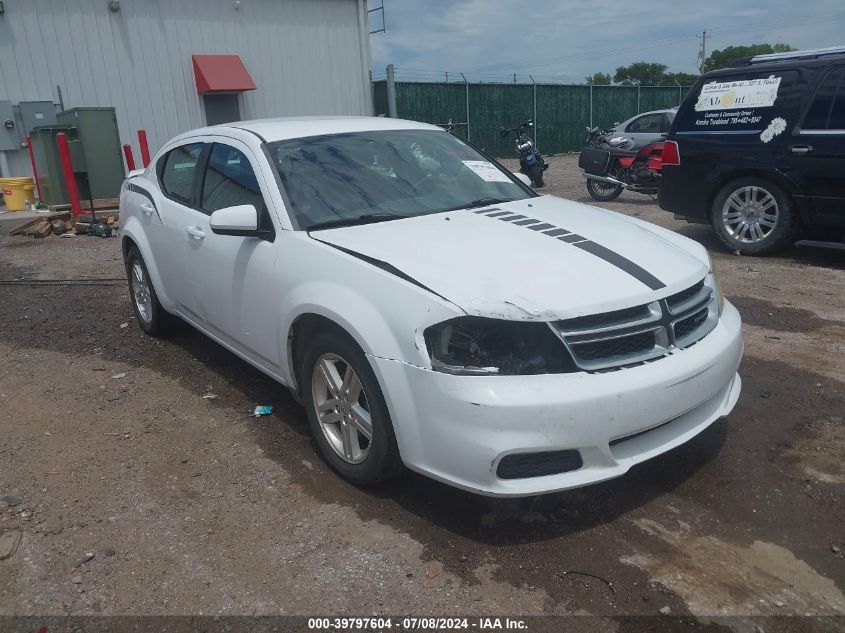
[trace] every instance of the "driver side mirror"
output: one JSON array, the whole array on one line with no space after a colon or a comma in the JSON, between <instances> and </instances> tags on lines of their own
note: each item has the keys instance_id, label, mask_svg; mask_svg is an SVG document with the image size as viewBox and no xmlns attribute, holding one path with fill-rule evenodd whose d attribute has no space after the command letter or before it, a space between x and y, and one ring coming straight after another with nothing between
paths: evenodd
<instances>
[{"instance_id":1,"label":"driver side mirror","mask_svg":"<svg viewBox=\"0 0 845 633\"><path fill-rule=\"evenodd\" d=\"M253 205L238 205L219 209L211 214L209 223L213 234L252 237L265 237L271 233L269 231L258 229L258 212Z\"/></svg>"}]
</instances>

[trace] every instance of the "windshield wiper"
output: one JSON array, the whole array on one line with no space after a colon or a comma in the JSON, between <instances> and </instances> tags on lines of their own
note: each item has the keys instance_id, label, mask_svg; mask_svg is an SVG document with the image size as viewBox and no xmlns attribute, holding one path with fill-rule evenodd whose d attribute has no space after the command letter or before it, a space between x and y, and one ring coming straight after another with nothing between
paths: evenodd
<instances>
[{"instance_id":1,"label":"windshield wiper","mask_svg":"<svg viewBox=\"0 0 845 633\"><path fill-rule=\"evenodd\" d=\"M476 208L490 205L495 204L504 203L513 201L513 198L502 198L489 197L485 198L481 198L474 200L468 204L465 208Z\"/></svg>"},{"instance_id":2,"label":"windshield wiper","mask_svg":"<svg viewBox=\"0 0 845 633\"><path fill-rule=\"evenodd\" d=\"M488 197L484 198L479 198L468 203L459 205L445 209L441 212L455 211L465 209L471 209L502 203L510 202L514 200L513 198L503 198Z\"/></svg>"},{"instance_id":3,"label":"windshield wiper","mask_svg":"<svg viewBox=\"0 0 845 633\"><path fill-rule=\"evenodd\" d=\"M367 213L358 216L347 218L338 218L312 224L305 228L308 231L317 230L374 223L410 217L407 215L387 213Z\"/></svg>"}]
</instances>

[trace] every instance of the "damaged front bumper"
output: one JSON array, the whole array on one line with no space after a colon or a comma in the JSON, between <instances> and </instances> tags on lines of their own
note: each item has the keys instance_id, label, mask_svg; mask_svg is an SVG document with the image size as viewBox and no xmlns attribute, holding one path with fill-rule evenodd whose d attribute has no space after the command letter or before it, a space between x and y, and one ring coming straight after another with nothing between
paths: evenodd
<instances>
[{"instance_id":1,"label":"damaged front bumper","mask_svg":"<svg viewBox=\"0 0 845 633\"><path fill-rule=\"evenodd\" d=\"M738 312L728 302L715 329L693 346L647 364L605 373L578 373L519 376L457 376L436 372L395 360L370 356L386 397L404 462L408 467L449 484L478 493L495 496L526 496L569 489L620 476L634 465L684 443L733 409L742 386L737 371L742 353L741 324ZM508 466L531 464L534 453L541 468L526 469L532 476L514 476L514 468L502 468L502 460L511 455ZM535 475L544 468L568 469L564 472Z\"/></svg>"}]
</instances>

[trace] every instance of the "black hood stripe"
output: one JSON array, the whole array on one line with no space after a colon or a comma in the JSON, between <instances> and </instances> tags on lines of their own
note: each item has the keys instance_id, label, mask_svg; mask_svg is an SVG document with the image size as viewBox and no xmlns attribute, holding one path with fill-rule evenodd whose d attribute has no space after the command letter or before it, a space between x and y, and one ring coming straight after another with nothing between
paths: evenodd
<instances>
[{"instance_id":1,"label":"black hood stripe","mask_svg":"<svg viewBox=\"0 0 845 633\"><path fill-rule=\"evenodd\" d=\"M619 268L640 281L653 290L658 290L666 287L663 283L653 275L638 265L615 252L601 245L591 241L587 240L585 241L576 243L574 246L603 259Z\"/></svg>"},{"instance_id":2,"label":"black hood stripe","mask_svg":"<svg viewBox=\"0 0 845 633\"><path fill-rule=\"evenodd\" d=\"M653 290L657 290L667 287L659 279L637 264L612 250L566 229L558 227L543 221L519 215L512 216L507 213L491 213L495 211L502 211L494 207L475 211L475 213L485 215L539 232L563 242L568 243L605 261L630 275Z\"/></svg>"},{"instance_id":3,"label":"black hood stripe","mask_svg":"<svg viewBox=\"0 0 845 633\"><path fill-rule=\"evenodd\" d=\"M555 228L555 229L544 231L544 234L552 237L556 237L564 235L571 233L565 229Z\"/></svg>"},{"instance_id":4,"label":"black hood stripe","mask_svg":"<svg viewBox=\"0 0 845 633\"><path fill-rule=\"evenodd\" d=\"M559 240L568 243L573 243L585 241L587 239L577 234L572 233L567 235L556 238Z\"/></svg>"},{"instance_id":5,"label":"black hood stripe","mask_svg":"<svg viewBox=\"0 0 845 633\"><path fill-rule=\"evenodd\" d=\"M398 269L389 263L337 245L317 239L309 234L312 239L366 262L384 271L394 275L450 303L452 303L450 300Z\"/></svg>"}]
</instances>

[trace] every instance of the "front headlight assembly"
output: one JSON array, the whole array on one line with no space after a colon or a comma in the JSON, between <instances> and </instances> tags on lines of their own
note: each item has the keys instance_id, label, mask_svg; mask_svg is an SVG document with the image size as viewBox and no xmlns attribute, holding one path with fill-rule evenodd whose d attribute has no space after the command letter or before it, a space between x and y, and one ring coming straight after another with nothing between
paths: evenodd
<instances>
[{"instance_id":1,"label":"front headlight assembly","mask_svg":"<svg viewBox=\"0 0 845 633\"><path fill-rule=\"evenodd\" d=\"M525 375L573 372L577 370L562 342L554 334L546 323L509 321L477 317L459 317L427 328L423 333L434 370L446 373L464 375Z\"/></svg>"},{"instance_id":2,"label":"front headlight assembly","mask_svg":"<svg viewBox=\"0 0 845 633\"><path fill-rule=\"evenodd\" d=\"M722 313L724 304L724 296L722 292L718 274L714 268L712 258L708 253L708 258L710 270L708 277L709 284L713 289L716 295L718 303L719 315Z\"/></svg>"}]
</instances>

